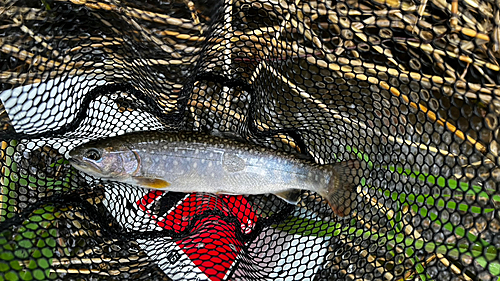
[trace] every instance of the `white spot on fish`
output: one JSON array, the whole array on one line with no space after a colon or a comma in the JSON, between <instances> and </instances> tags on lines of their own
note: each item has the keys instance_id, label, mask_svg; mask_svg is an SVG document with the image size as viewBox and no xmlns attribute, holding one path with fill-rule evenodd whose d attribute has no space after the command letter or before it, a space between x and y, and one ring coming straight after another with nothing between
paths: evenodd
<instances>
[{"instance_id":1,"label":"white spot on fish","mask_svg":"<svg viewBox=\"0 0 500 281\"><path fill-rule=\"evenodd\" d=\"M245 160L236 155L231 153L224 153L222 163L223 169L228 172L236 172L244 170L246 165L245 164Z\"/></svg>"}]
</instances>

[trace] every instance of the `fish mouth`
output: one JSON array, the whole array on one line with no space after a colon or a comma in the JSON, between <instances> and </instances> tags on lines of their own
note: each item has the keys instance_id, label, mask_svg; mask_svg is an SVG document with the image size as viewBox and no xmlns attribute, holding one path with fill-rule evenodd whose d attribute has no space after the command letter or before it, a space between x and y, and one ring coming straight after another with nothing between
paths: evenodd
<instances>
[{"instance_id":1,"label":"fish mouth","mask_svg":"<svg viewBox=\"0 0 500 281\"><path fill-rule=\"evenodd\" d=\"M93 175L98 175L102 176L101 171L98 166L95 165L95 164L80 160L81 159L74 158L72 157L68 159L69 163L78 170Z\"/></svg>"},{"instance_id":2,"label":"fish mouth","mask_svg":"<svg viewBox=\"0 0 500 281\"><path fill-rule=\"evenodd\" d=\"M68 159L69 163L73 166L78 167L88 166L85 162L75 158L72 157Z\"/></svg>"}]
</instances>

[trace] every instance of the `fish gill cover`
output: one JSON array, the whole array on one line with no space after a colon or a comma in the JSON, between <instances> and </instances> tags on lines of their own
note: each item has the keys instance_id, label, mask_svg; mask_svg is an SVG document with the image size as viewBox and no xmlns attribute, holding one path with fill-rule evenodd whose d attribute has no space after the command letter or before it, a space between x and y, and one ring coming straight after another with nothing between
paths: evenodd
<instances>
[{"instance_id":1,"label":"fish gill cover","mask_svg":"<svg viewBox=\"0 0 500 281\"><path fill-rule=\"evenodd\" d=\"M497 0L360 0L332 1L226 0L222 1L2 0L0 8L0 280L463 280L500 280L499 116L500 112L500 7ZM324 165L355 158L361 162L362 175L349 217L336 217L321 196L304 190L297 205L288 204L274 195L235 196L208 194L189 194L155 191L94 178L72 168L66 159L69 150L89 140L143 130L182 130L206 132L289 153Z\"/></svg>"}]
</instances>

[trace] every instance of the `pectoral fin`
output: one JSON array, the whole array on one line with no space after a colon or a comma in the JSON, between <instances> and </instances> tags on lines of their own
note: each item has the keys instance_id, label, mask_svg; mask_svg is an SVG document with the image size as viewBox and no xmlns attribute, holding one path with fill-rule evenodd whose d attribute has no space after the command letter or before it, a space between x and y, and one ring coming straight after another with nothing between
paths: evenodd
<instances>
[{"instance_id":1,"label":"pectoral fin","mask_svg":"<svg viewBox=\"0 0 500 281\"><path fill-rule=\"evenodd\" d=\"M281 191L283 192L272 193L274 194L278 197L286 201L287 203L296 205L300 200L301 192L301 190L297 189L289 189L291 190Z\"/></svg>"},{"instance_id":2,"label":"pectoral fin","mask_svg":"<svg viewBox=\"0 0 500 281\"><path fill-rule=\"evenodd\" d=\"M158 189L162 189L167 187L171 184L164 180L156 178L140 177L132 177L135 182L135 184L141 186L149 188Z\"/></svg>"}]
</instances>

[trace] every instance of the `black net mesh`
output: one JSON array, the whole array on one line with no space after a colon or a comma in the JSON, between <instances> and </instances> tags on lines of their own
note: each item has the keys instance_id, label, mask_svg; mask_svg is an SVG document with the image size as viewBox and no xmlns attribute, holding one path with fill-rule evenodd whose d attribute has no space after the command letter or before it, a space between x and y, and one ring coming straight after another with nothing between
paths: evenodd
<instances>
[{"instance_id":1,"label":"black net mesh","mask_svg":"<svg viewBox=\"0 0 500 281\"><path fill-rule=\"evenodd\" d=\"M198 1L43 0L1 1L0 12L0 187L0 280L104 280L500 280L499 116L500 112L500 2L487 0L384 0L312 1L250 0ZM337 217L320 196L304 187L299 204L291 205L272 194L241 196L155 191L99 179L77 171L66 161L68 150L89 140L137 131L180 130L207 132L284 152L322 164L358 157L363 171L349 217Z\"/></svg>"}]
</instances>

